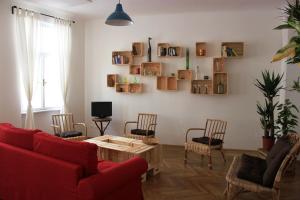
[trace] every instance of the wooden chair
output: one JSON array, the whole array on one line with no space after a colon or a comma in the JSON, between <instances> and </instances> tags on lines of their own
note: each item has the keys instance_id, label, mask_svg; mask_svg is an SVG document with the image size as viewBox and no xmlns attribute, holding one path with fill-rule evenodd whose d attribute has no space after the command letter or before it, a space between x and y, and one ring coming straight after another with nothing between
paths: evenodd
<instances>
[{"instance_id":1,"label":"wooden chair","mask_svg":"<svg viewBox=\"0 0 300 200\"><path fill-rule=\"evenodd\" d=\"M157 114L140 113L139 112L137 121L127 121L125 122L124 131L124 135L129 138L138 139L142 140L143 139L146 137L155 137L155 133L157 122ZM129 134L127 131L127 125L129 124L136 124L136 129L132 129Z\"/></svg>"},{"instance_id":2,"label":"wooden chair","mask_svg":"<svg viewBox=\"0 0 300 200\"><path fill-rule=\"evenodd\" d=\"M272 200L279 200L280 196L280 183L283 176L286 171L296 160L299 153L300 147L300 140L298 135L294 134L288 134L289 140L293 145L293 146L289 153L285 158L281 164L279 169L276 175L272 188L266 187L259 184L238 178L237 175L239 168L240 164L241 156L236 156L233 161L230 167L226 176L227 186L225 191L225 195L227 195L227 200L235 199L239 194L243 192L268 193L272 195Z\"/></svg>"},{"instance_id":3,"label":"wooden chair","mask_svg":"<svg viewBox=\"0 0 300 200\"><path fill-rule=\"evenodd\" d=\"M213 150L219 150L223 158L224 162L226 162L225 156L223 150L223 143L226 129L227 125L227 122L225 121L214 119L207 119L206 123L205 128L191 128L186 131L185 146L185 157L184 162L186 165L187 161L187 155L188 151L193 151L193 152L201 154L202 161L204 156L208 156L209 159L208 166L211 170L212 168L212 161L211 154ZM204 132L203 137L196 138L192 138L192 141L188 141L188 134L192 131L202 131Z\"/></svg>"},{"instance_id":4,"label":"wooden chair","mask_svg":"<svg viewBox=\"0 0 300 200\"><path fill-rule=\"evenodd\" d=\"M52 120L53 124L50 126L52 126L54 130L54 134L57 136L65 138L73 138L71 139L77 138L81 141L82 137L87 137L87 128L85 124L83 123L74 123L74 119L73 114L69 113L70 114L62 114L52 115ZM85 136L82 135L82 132L76 131L75 127L77 126L81 126L83 127L85 132Z\"/></svg>"}]
</instances>

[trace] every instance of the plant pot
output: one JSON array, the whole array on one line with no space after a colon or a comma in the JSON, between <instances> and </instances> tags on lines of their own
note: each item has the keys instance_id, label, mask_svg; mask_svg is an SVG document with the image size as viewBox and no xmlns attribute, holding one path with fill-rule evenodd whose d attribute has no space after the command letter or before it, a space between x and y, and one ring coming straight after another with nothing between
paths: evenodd
<instances>
[{"instance_id":1,"label":"plant pot","mask_svg":"<svg viewBox=\"0 0 300 200\"><path fill-rule=\"evenodd\" d=\"M272 148L273 144L274 146L275 138L267 137L263 136L262 138L263 148L264 150L268 151Z\"/></svg>"}]
</instances>

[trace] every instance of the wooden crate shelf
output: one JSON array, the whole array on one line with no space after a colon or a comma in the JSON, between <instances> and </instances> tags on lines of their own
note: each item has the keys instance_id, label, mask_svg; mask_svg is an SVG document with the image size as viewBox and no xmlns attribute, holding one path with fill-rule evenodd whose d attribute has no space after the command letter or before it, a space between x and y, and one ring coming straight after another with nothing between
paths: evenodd
<instances>
[{"instance_id":1,"label":"wooden crate shelf","mask_svg":"<svg viewBox=\"0 0 300 200\"><path fill-rule=\"evenodd\" d=\"M121 93L128 93L129 89L129 84L125 83L117 83L116 86L116 92Z\"/></svg>"},{"instance_id":2,"label":"wooden crate shelf","mask_svg":"<svg viewBox=\"0 0 300 200\"><path fill-rule=\"evenodd\" d=\"M129 86L129 93L142 93L143 89L143 84L141 83L130 83Z\"/></svg>"},{"instance_id":3,"label":"wooden crate shelf","mask_svg":"<svg viewBox=\"0 0 300 200\"><path fill-rule=\"evenodd\" d=\"M244 43L242 42L222 42L221 47L221 57L242 57L244 54Z\"/></svg>"},{"instance_id":4,"label":"wooden crate shelf","mask_svg":"<svg viewBox=\"0 0 300 200\"><path fill-rule=\"evenodd\" d=\"M204 42L197 42L196 45L196 56L199 57L205 57L207 54L207 44Z\"/></svg>"},{"instance_id":5,"label":"wooden crate shelf","mask_svg":"<svg viewBox=\"0 0 300 200\"><path fill-rule=\"evenodd\" d=\"M115 86L118 81L118 75L116 74L108 74L107 77L107 87L115 87Z\"/></svg>"},{"instance_id":6,"label":"wooden crate shelf","mask_svg":"<svg viewBox=\"0 0 300 200\"><path fill-rule=\"evenodd\" d=\"M213 76L213 87L214 95L227 95L228 93L228 74L226 73L214 73Z\"/></svg>"},{"instance_id":7,"label":"wooden crate shelf","mask_svg":"<svg viewBox=\"0 0 300 200\"><path fill-rule=\"evenodd\" d=\"M183 48L178 46L173 46L168 43L158 43L157 48L157 56L160 57L182 57L183 53Z\"/></svg>"},{"instance_id":8,"label":"wooden crate shelf","mask_svg":"<svg viewBox=\"0 0 300 200\"><path fill-rule=\"evenodd\" d=\"M165 90L174 91L178 89L177 86L177 78L172 76L172 77L163 76L159 76L158 78L157 76L157 89L160 90Z\"/></svg>"},{"instance_id":9,"label":"wooden crate shelf","mask_svg":"<svg viewBox=\"0 0 300 200\"><path fill-rule=\"evenodd\" d=\"M180 80L192 80L193 78L193 70L177 70L177 79Z\"/></svg>"},{"instance_id":10,"label":"wooden crate shelf","mask_svg":"<svg viewBox=\"0 0 300 200\"><path fill-rule=\"evenodd\" d=\"M221 58L213 58L213 73L222 73L226 72L225 69L225 60L222 56Z\"/></svg>"},{"instance_id":11,"label":"wooden crate shelf","mask_svg":"<svg viewBox=\"0 0 300 200\"><path fill-rule=\"evenodd\" d=\"M143 84L141 83L117 83L116 86L116 92L121 93L142 93L143 89Z\"/></svg>"},{"instance_id":12,"label":"wooden crate shelf","mask_svg":"<svg viewBox=\"0 0 300 200\"><path fill-rule=\"evenodd\" d=\"M192 94L209 95L213 95L213 81L211 80L192 80L191 83L191 92Z\"/></svg>"},{"instance_id":13,"label":"wooden crate shelf","mask_svg":"<svg viewBox=\"0 0 300 200\"><path fill-rule=\"evenodd\" d=\"M141 73L141 66L139 65L130 65L129 68L129 74L134 75L140 75Z\"/></svg>"},{"instance_id":14,"label":"wooden crate shelf","mask_svg":"<svg viewBox=\"0 0 300 200\"><path fill-rule=\"evenodd\" d=\"M161 76L162 72L162 67L161 63L157 62L143 62L141 65L141 75L144 76Z\"/></svg>"},{"instance_id":15,"label":"wooden crate shelf","mask_svg":"<svg viewBox=\"0 0 300 200\"><path fill-rule=\"evenodd\" d=\"M133 42L132 45L132 54L135 58L136 55L136 57L140 57L144 56L144 43L142 42Z\"/></svg>"},{"instance_id":16,"label":"wooden crate shelf","mask_svg":"<svg viewBox=\"0 0 300 200\"><path fill-rule=\"evenodd\" d=\"M132 52L130 51L113 51L112 54L112 64L115 65L121 65L119 66L126 65L130 65L132 63L133 59Z\"/></svg>"}]
</instances>

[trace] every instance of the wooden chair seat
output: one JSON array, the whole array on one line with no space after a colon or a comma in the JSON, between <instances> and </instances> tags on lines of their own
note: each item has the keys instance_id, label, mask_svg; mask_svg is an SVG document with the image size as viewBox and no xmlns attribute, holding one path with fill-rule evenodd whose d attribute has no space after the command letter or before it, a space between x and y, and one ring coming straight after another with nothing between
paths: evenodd
<instances>
[{"instance_id":1,"label":"wooden chair seat","mask_svg":"<svg viewBox=\"0 0 300 200\"><path fill-rule=\"evenodd\" d=\"M199 137L197 138L192 138L193 143L194 142L208 145L209 143L210 142L210 145L214 145L213 146L217 145L221 145L223 142L222 140L218 139L216 139L212 138L211 141L208 141L211 139L208 137Z\"/></svg>"},{"instance_id":2,"label":"wooden chair seat","mask_svg":"<svg viewBox=\"0 0 300 200\"><path fill-rule=\"evenodd\" d=\"M82 136L83 135L81 131L77 131L74 127L81 126L85 133L85 138L87 135L87 128L85 124L83 123L74 123L74 118L72 113L67 113L69 114L62 114L52 115L52 125L54 132L55 135L63 138L78 137Z\"/></svg>"},{"instance_id":3,"label":"wooden chair seat","mask_svg":"<svg viewBox=\"0 0 300 200\"><path fill-rule=\"evenodd\" d=\"M59 136L65 138L71 137L75 137L82 136L82 132L76 131L64 131L66 132L62 132Z\"/></svg>"},{"instance_id":4,"label":"wooden chair seat","mask_svg":"<svg viewBox=\"0 0 300 200\"><path fill-rule=\"evenodd\" d=\"M155 132L157 119L157 115L156 114L140 113L139 112L137 121L127 121L125 122L124 131L124 136L129 138L142 140L146 137L155 137ZM127 132L127 125L130 124L136 124L136 128L131 130L130 132Z\"/></svg>"},{"instance_id":5,"label":"wooden chair seat","mask_svg":"<svg viewBox=\"0 0 300 200\"><path fill-rule=\"evenodd\" d=\"M212 158L211 156L212 150L219 150L223 158L224 162L226 162L225 156L223 150L222 150L225 133L227 125L227 122L225 121L214 119L207 119L206 123L205 128L191 128L186 131L185 142L185 157L184 162L186 165L187 161L187 155L189 151L195 152L196 153L201 154L202 159L204 155L209 157L209 161L208 166L211 170L212 168ZM195 137L190 140L188 140L188 134L192 131L203 131L203 136L201 137Z\"/></svg>"},{"instance_id":6,"label":"wooden chair seat","mask_svg":"<svg viewBox=\"0 0 300 200\"><path fill-rule=\"evenodd\" d=\"M297 159L300 149L300 137L296 134L288 134L289 142L294 145L282 162L279 169L277 173L272 187L266 187L262 185L253 182L238 178L237 176L241 161L241 156L236 156L233 161L230 167L226 176L227 186L225 192L228 200L234 199L242 192L268 193L272 195L272 200L279 200L280 196L280 184L282 177L289 166Z\"/></svg>"}]
</instances>

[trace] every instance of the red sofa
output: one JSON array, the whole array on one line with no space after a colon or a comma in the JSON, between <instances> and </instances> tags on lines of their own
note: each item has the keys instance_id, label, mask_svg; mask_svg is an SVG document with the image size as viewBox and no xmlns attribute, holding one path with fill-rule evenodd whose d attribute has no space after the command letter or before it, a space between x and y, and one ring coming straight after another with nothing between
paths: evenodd
<instances>
[{"instance_id":1,"label":"red sofa","mask_svg":"<svg viewBox=\"0 0 300 200\"><path fill-rule=\"evenodd\" d=\"M143 200L143 195L141 185L141 175L147 171L147 162L141 158L136 157L121 163L115 163L107 161L97 161L97 146L93 144L82 142L76 142L66 141L60 138L43 133L39 130L27 130L13 127L11 124L0 124L0 199L3 200L122 200Z\"/></svg>"}]
</instances>

